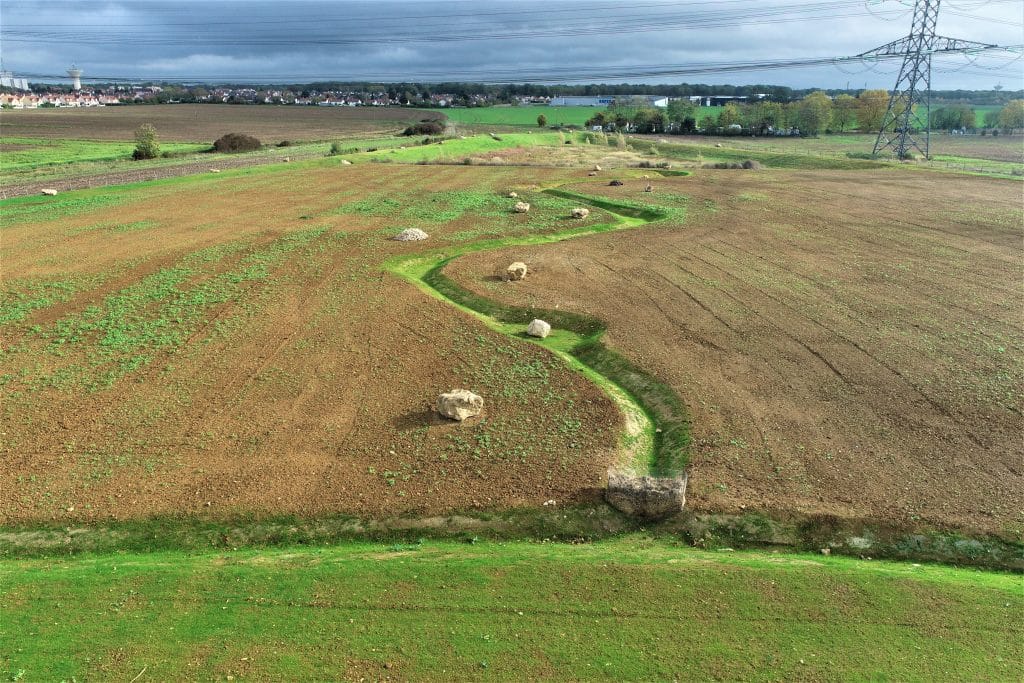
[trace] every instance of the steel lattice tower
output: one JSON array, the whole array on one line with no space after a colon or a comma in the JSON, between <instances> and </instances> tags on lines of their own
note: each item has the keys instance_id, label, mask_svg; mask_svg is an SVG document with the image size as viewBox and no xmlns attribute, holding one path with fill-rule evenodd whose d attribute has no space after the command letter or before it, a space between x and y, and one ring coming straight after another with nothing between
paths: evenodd
<instances>
[{"instance_id":1,"label":"steel lattice tower","mask_svg":"<svg viewBox=\"0 0 1024 683\"><path fill-rule=\"evenodd\" d=\"M874 146L873 155L892 149L899 160L905 158L913 148L929 159L930 123L931 59L934 52L968 51L974 48L990 48L994 45L937 36L936 31L940 0L915 0L910 36L889 43L859 55L863 57L892 56L903 55L903 62ZM923 133L923 147L921 137L916 131Z\"/></svg>"}]
</instances>

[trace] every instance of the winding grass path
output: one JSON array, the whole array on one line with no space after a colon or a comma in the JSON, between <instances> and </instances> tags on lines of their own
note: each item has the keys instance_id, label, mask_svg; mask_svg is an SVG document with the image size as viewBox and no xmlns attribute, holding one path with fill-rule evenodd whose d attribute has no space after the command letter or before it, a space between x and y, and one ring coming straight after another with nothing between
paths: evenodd
<instances>
[{"instance_id":1,"label":"winding grass path","mask_svg":"<svg viewBox=\"0 0 1024 683\"><path fill-rule=\"evenodd\" d=\"M627 426L621 446L628 455L623 465L636 473L657 476L676 476L684 471L690 452L690 421L685 405L672 389L605 345L601 340L608 326L598 318L563 310L508 306L465 289L444 274L445 267L461 255L518 246L553 243L610 231L636 228L668 219L668 212L652 207L638 207L556 188L542 190L547 194L576 201L612 214L616 220L607 223L583 225L555 233L494 239L390 259L385 265L387 270L407 280L423 291L477 317L492 329L512 337L542 346L561 358L571 367L602 387L624 412ZM536 317L551 323L552 333L544 340L525 335L525 326Z\"/></svg>"}]
</instances>

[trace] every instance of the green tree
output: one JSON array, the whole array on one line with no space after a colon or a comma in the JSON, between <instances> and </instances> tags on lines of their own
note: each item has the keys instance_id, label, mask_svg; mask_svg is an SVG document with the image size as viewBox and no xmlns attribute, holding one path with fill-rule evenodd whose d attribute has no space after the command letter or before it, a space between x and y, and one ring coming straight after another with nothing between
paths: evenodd
<instances>
[{"instance_id":1,"label":"green tree","mask_svg":"<svg viewBox=\"0 0 1024 683\"><path fill-rule=\"evenodd\" d=\"M933 129L946 130L953 130L965 128L974 128L976 125L976 111L965 105L951 105L953 106L939 108L932 111L931 116L930 124Z\"/></svg>"},{"instance_id":2,"label":"green tree","mask_svg":"<svg viewBox=\"0 0 1024 683\"><path fill-rule=\"evenodd\" d=\"M781 103L762 100L752 104L745 108L746 120L748 126L760 135L768 134L769 130L784 127L786 123L786 111Z\"/></svg>"},{"instance_id":3,"label":"green tree","mask_svg":"<svg viewBox=\"0 0 1024 683\"><path fill-rule=\"evenodd\" d=\"M1013 129L1024 128L1024 100L1018 99L1007 102L999 112L998 119L998 123L1001 128L1008 129Z\"/></svg>"},{"instance_id":4,"label":"green tree","mask_svg":"<svg viewBox=\"0 0 1024 683\"><path fill-rule=\"evenodd\" d=\"M547 124L547 119L543 113L537 116L537 123L538 127L544 128Z\"/></svg>"},{"instance_id":5,"label":"green tree","mask_svg":"<svg viewBox=\"0 0 1024 683\"><path fill-rule=\"evenodd\" d=\"M877 132L880 128L888 106L889 94L886 90L866 90L857 95L856 116L859 130L863 132Z\"/></svg>"},{"instance_id":6,"label":"green tree","mask_svg":"<svg viewBox=\"0 0 1024 683\"><path fill-rule=\"evenodd\" d=\"M848 126L852 126L856 119L856 114L857 100L852 96L844 93L837 96L833 103L833 108L832 123L840 132L844 132Z\"/></svg>"},{"instance_id":7,"label":"green tree","mask_svg":"<svg viewBox=\"0 0 1024 683\"><path fill-rule=\"evenodd\" d=\"M825 130L831 120L833 107L831 99L823 91L817 91L808 95L797 103L796 112L797 126L803 134L815 136Z\"/></svg>"},{"instance_id":8,"label":"green tree","mask_svg":"<svg viewBox=\"0 0 1024 683\"><path fill-rule=\"evenodd\" d=\"M728 102L723 108L719 114L718 119L718 125L724 128L734 125L740 124L742 117L742 113L740 107L734 102Z\"/></svg>"},{"instance_id":9,"label":"green tree","mask_svg":"<svg viewBox=\"0 0 1024 683\"><path fill-rule=\"evenodd\" d=\"M160 149L155 128L149 123L140 126L135 133L136 146L133 153L133 159L150 159L158 157L160 153Z\"/></svg>"},{"instance_id":10,"label":"green tree","mask_svg":"<svg viewBox=\"0 0 1024 683\"><path fill-rule=\"evenodd\" d=\"M674 99L669 101L666 113L667 120L673 124L680 126L686 119L695 117L696 108L694 104L687 99Z\"/></svg>"}]
</instances>

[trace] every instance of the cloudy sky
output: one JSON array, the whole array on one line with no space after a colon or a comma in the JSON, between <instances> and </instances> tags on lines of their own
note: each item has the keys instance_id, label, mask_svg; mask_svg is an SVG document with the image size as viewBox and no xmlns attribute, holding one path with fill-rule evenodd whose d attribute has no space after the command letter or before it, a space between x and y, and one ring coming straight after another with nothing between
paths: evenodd
<instances>
[{"instance_id":1,"label":"cloudy sky","mask_svg":"<svg viewBox=\"0 0 1024 683\"><path fill-rule=\"evenodd\" d=\"M90 77L255 82L306 82L318 80L603 82L779 84L795 87L892 87L899 62L851 62L758 71L751 65L855 55L909 33L912 0L608 0L521 2L470 0L337 1L333 2L222 0L141 1L137 0L5 0L0 7L0 53L5 68L35 79L62 73L74 62ZM1018 0L943 0L938 26L939 34L999 45L1024 44L1024 4ZM1024 88L1024 63L1019 52L1007 54L935 58L933 88Z\"/></svg>"}]
</instances>

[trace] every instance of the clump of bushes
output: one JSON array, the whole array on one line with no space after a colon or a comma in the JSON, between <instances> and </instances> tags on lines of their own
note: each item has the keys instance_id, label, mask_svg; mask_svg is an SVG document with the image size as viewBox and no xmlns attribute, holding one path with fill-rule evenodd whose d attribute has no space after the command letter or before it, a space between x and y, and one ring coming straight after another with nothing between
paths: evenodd
<instances>
[{"instance_id":1,"label":"clump of bushes","mask_svg":"<svg viewBox=\"0 0 1024 683\"><path fill-rule=\"evenodd\" d=\"M287 147L294 146L294 142L290 140L283 140L276 144L277 147Z\"/></svg>"},{"instance_id":2,"label":"clump of bushes","mask_svg":"<svg viewBox=\"0 0 1024 683\"><path fill-rule=\"evenodd\" d=\"M327 156L333 156L357 153L360 149L357 147L343 147L341 143L337 141L331 142L331 146Z\"/></svg>"},{"instance_id":3,"label":"clump of bushes","mask_svg":"<svg viewBox=\"0 0 1024 683\"><path fill-rule=\"evenodd\" d=\"M153 159L160 156L160 149L156 134L155 128L150 124L144 124L139 127L135 133L136 146L131 157L136 160L145 159Z\"/></svg>"},{"instance_id":4,"label":"clump of bushes","mask_svg":"<svg viewBox=\"0 0 1024 683\"><path fill-rule=\"evenodd\" d=\"M671 167L671 165L668 161L662 162L656 162L644 160L644 161L639 162L638 167L641 168L661 168L666 169Z\"/></svg>"},{"instance_id":5,"label":"clump of bushes","mask_svg":"<svg viewBox=\"0 0 1024 683\"><path fill-rule=\"evenodd\" d=\"M222 153L234 153L255 151L261 149L261 142L256 138L249 135L237 133L229 133L216 140L213 145L214 151Z\"/></svg>"},{"instance_id":6,"label":"clump of bushes","mask_svg":"<svg viewBox=\"0 0 1024 683\"><path fill-rule=\"evenodd\" d=\"M742 162L721 162L710 164L704 164L702 168L719 169L736 169L759 170L763 167L759 162L752 160L747 160Z\"/></svg>"},{"instance_id":7,"label":"clump of bushes","mask_svg":"<svg viewBox=\"0 0 1024 683\"><path fill-rule=\"evenodd\" d=\"M432 136L441 135L444 131L444 126L441 122L434 120L425 120L406 128L402 135L409 136L417 136L421 135Z\"/></svg>"}]
</instances>

